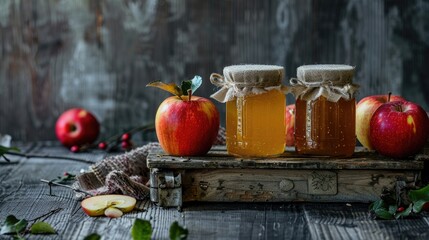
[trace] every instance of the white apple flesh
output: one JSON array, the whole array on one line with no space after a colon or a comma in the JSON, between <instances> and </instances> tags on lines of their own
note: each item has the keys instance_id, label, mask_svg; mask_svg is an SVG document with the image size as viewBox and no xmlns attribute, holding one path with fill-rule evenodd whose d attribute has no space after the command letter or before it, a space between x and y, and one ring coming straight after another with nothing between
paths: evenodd
<instances>
[{"instance_id":1,"label":"white apple flesh","mask_svg":"<svg viewBox=\"0 0 429 240\"><path fill-rule=\"evenodd\" d=\"M107 208L104 212L104 215L111 218L118 218L122 216L123 214L123 212L122 211L118 209L113 207L111 207Z\"/></svg>"}]
</instances>

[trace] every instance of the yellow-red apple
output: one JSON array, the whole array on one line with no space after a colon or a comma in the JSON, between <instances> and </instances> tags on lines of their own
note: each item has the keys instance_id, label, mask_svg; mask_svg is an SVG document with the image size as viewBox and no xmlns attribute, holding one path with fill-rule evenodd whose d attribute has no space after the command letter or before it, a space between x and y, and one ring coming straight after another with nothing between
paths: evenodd
<instances>
[{"instance_id":1,"label":"yellow-red apple","mask_svg":"<svg viewBox=\"0 0 429 240\"><path fill-rule=\"evenodd\" d=\"M83 210L87 215L92 217L97 216L105 215L109 217L118 217L122 216L122 213L126 213L132 211L136 204L136 199L132 197L124 195L99 195L101 196L96 196L88 198L82 201L81 206Z\"/></svg>"},{"instance_id":2,"label":"yellow-red apple","mask_svg":"<svg viewBox=\"0 0 429 240\"><path fill-rule=\"evenodd\" d=\"M84 109L78 108L74 108L68 110L60 115L56 123L55 129L56 135L58 139L64 146L68 147L75 146L79 146L92 143L97 139L99 133L100 127L99 123L93 114L88 111Z\"/></svg>"},{"instance_id":3,"label":"yellow-red apple","mask_svg":"<svg viewBox=\"0 0 429 240\"><path fill-rule=\"evenodd\" d=\"M380 106L388 101L389 95L375 95L366 97L359 101L356 107L356 134L357 138L362 145L371 151L373 149L372 145L369 139L370 127L370 122L372 117L374 113ZM390 95L390 101L405 101L405 99L399 96L395 95Z\"/></svg>"},{"instance_id":4,"label":"yellow-red apple","mask_svg":"<svg viewBox=\"0 0 429 240\"><path fill-rule=\"evenodd\" d=\"M295 127L295 104L291 104L286 106L285 116L286 134L286 146L295 146L295 139L294 135Z\"/></svg>"},{"instance_id":5,"label":"yellow-red apple","mask_svg":"<svg viewBox=\"0 0 429 240\"><path fill-rule=\"evenodd\" d=\"M416 154L420 150L425 146L429 131L429 119L422 107L414 103L405 101L395 101L381 105L374 113L370 123L370 141L375 150L381 154L384 155L395 158L401 158Z\"/></svg>"},{"instance_id":6,"label":"yellow-red apple","mask_svg":"<svg viewBox=\"0 0 429 240\"><path fill-rule=\"evenodd\" d=\"M219 113L215 105L208 99L192 95L190 101L188 96L173 96L164 100L159 107L156 114L155 124L157 137L162 148L167 154L178 156L187 156L204 155L209 151L217 137L220 122L219 117Z\"/></svg>"}]
</instances>

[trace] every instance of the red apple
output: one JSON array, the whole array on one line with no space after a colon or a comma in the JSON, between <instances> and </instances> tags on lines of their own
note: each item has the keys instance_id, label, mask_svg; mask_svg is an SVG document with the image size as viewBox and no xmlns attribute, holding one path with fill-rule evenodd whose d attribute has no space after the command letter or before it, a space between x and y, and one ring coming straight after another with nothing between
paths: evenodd
<instances>
[{"instance_id":1,"label":"red apple","mask_svg":"<svg viewBox=\"0 0 429 240\"><path fill-rule=\"evenodd\" d=\"M67 147L76 146L81 146L85 144L89 144L94 142L97 138L99 133L100 127L99 123L92 113L80 108L72 108L61 114L56 123L56 127L55 129L57 138L63 145Z\"/></svg>"},{"instance_id":2,"label":"red apple","mask_svg":"<svg viewBox=\"0 0 429 240\"><path fill-rule=\"evenodd\" d=\"M388 101L388 95L375 95L373 96L369 96L364 98L357 104L356 109L356 132L357 138L362 145L368 149L372 150L373 148L369 139L370 127L370 122L372 117L374 113L380 106ZM390 101L405 101L405 99L399 96L391 95Z\"/></svg>"},{"instance_id":3,"label":"red apple","mask_svg":"<svg viewBox=\"0 0 429 240\"><path fill-rule=\"evenodd\" d=\"M155 124L157 137L161 146L166 153L177 156L187 156L204 155L209 151L217 137L219 126L219 113L215 105L208 99L196 96L192 96L190 102L188 96L173 96L164 100L159 107L156 114Z\"/></svg>"},{"instance_id":4,"label":"red apple","mask_svg":"<svg viewBox=\"0 0 429 240\"><path fill-rule=\"evenodd\" d=\"M395 101L381 105L375 112L370 122L370 141L375 150L384 155L395 158L403 158L415 154L422 149L426 142L428 136L429 126L429 119L422 107L414 103L405 101Z\"/></svg>"},{"instance_id":5,"label":"red apple","mask_svg":"<svg viewBox=\"0 0 429 240\"><path fill-rule=\"evenodd\" d=\"M295 146L295 140L294 136L295 126L295 104L291 104L286 106L285 116L286 134L286 146Z\"/></svg>"}]
</instances>

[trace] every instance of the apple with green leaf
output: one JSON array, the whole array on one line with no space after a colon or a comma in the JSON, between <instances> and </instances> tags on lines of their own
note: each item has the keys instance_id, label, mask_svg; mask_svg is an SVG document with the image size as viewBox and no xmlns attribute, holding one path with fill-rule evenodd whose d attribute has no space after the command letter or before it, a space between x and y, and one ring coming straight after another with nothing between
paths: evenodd
<instances>
[{"instance_id":1,"label":"apple with green leaf","mask_svg":"<svg viewBox=\"0 0 429 240\"><path fill-rule=\"evenodd\" d=\"M160 88L169 92L175 95L164 100L160 105L156 114L155 125L157 138L162 148L167 154L177 156L191 156L204 155L209 151L217 137L220 123L219 117L219 113L215 105L208 99L201 97L192 95L195 91L202 83L202 77L196 76L191 80L183 81L180 87L173 83L166 84L158 81L149 83L147 86Z\"/></svg>"}]
</instances>

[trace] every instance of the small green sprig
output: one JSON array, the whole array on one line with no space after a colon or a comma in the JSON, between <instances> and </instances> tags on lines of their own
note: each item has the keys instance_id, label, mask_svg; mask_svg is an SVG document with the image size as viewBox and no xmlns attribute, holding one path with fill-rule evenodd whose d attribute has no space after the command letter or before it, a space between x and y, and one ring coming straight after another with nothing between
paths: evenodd
<instances>
[{"instance_id":1,"label":"small green sprig","mask_svg":"<svg viewBox=\"0 0 429 240\"><path fill-rule=\"evenodd\" d=\"M10 152L20 152L20 149L16 147L7 147L0 145L0 157L2 157L5 161L10 162L10 160L4 155Z\"/></svg>"},{"instance_id":2,"label":"small green sprig","mask_svg":"<svg viewBox=\"0 0 429 240\"><path fill-rule=\"evenodd\" d=\"M371 214L377 218L386 220L404 218L418 215L428 206L429 198L429 185L421 188L411 189L407 187L400 188L398 193L389 190L385 190L382 195L380 199L372 203L369 208Z\"/></svg>"},{"instance_id":3,"label":"small green sprig","mask_svg":"<svg viewBox=\"0 0 429 240\"><path fill-rule=\"evenodd\" d=\"M186 80L182 81L180 87L175 83L164 83L160 81L155 81L150 83L145 86L149 87L156 87L171 93L182 99L182 96L189 96L188 100L190 100L192 95L202 84L202 79L200 76L196 75L193 79L189 80Z\"/></svg>"},{"instance_id":4,"label":"small green sprig","mask_svg":"<svg viewBox=\"0 0 429 240\"><path fill-rule=\"evenodd\" d=\"M58 178L51 180L51 182L60 183L68 183L75 180L76 179L76 175L72 174L68 172L63 172L65 173L61 176L57 176L57 177Z\"/></svg>"},{"instance_id":5,"label":"small green sprig","mask_svg":"<svg viewBox=\"0 0 429 240\"><path fill-rule=\"evenodd\" d=\"M63 209L61 208L57 208L32 220L20 219L17 218L13 215L8 215L4 221L0 226L0 235L13 235L15 239L24 239L24 235L28 233L33 234L55 234L56 230L48 223L43 221L52 215L57 213ZM30 222L33 222L28 229L27 227ZM42 221L38 220L42 219Z\"/></svg>"}]
</instances>

